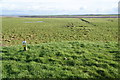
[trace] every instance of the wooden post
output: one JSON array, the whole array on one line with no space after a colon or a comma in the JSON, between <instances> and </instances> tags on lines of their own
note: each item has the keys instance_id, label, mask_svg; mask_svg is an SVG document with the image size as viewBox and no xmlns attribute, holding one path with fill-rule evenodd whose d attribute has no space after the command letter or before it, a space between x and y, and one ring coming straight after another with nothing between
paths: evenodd
<instances>
[{"instance_id":1,"label":"wooden post","mask_svg":"<svg viewBox=\"0 0 120 80\"><path fill-rule=\"evenodd\" d=\"M25 40L22 42L22 43L24 51L28 50L27 49L27 44Z\"/></svg>"}]
</instances>

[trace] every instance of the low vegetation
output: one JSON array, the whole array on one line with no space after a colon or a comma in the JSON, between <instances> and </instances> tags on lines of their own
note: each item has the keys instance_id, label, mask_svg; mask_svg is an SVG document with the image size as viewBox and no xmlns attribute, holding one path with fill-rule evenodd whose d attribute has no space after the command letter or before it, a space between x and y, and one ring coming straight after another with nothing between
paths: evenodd
<instances>
[{"instance_id":1,"label":"low vegetation","mask_svg":"<svg viewBox=\"0 0 120 80\"><path fill-rule=\"evenodd\" d=\"M2 60L2 77L5 78L96 78L94 79L103 78L119 78L120 75L118 71L119 66L120 66L117 61L119 61L120 55L119 57L118 45L117 40L118 42L118 22L117 18L3 18L2 21L2 48L1 52ZM23 51L22 42L25 38L26 39L28 47L28 51Z\"/></svg>"},{"instance_id":2,"label":"low vegetation","mask_svg":"<svg viewBox=\"0 0 120 80\"><path fill-rule=\"evenodd\" d=\"M58 43L44 43L37 45L28 45L28 48L30 48L26 51L22 51L22 47L20 46L7 47L3 47L3 51L2 55L3 59L2 64L3 62L3 78L118 78L120 75L118 72L119 65L117 61L119 57L118 56L118 47L117 49L118 44L116 43L100 43L80 42L60 42Z\"/></svg>"},{"instance_id":3,"label":"low vegetation","mask_svg":"<svg viewBox=\"0 0 120 80\"><path fill-rule=\"evenodd\" d=\"M116 42L118 41L118 22L117 18L82 18L82 20L78 18L3 18L2 21L3 22L2 25L3 26L2 31L2 35L3 43L2 41L3 46L20 45L24 38L25 38L29 45L30 44L35 44L51 42L69 41L87 41L85 40L92 42L96 41L100 41L109 42L109 41ZM44 21L42 22L38 22L36 21ZM30 23L24 23L26 22L32 22ZM90 23L88 23L84 22L87 21ZM82 21L83 20L84 20L86 21ZM94 26L95 25L97 26Z\"/></svg>"}]
</instances>

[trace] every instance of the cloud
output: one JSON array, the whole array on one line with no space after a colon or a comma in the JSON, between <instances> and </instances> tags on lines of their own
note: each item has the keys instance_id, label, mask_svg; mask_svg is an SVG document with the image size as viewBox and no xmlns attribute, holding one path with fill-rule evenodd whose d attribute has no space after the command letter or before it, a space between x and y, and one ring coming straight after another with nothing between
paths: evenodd
<instances>
[{"instance_id":1,"label":"cloud","mask_svg":"<svg viewBox=\"0 0 120 80\"><path fill-rule=\"evenodd\" d=\"M50 14L87 14L91 13L89 14L96 13L117 13L117 9L118 3L119 0L2 0L0 3L0 4L2 7L3 14L15 14L13 13L20 14L41 14L39 15L44 14L42 15L47 14L45 15Z\"/></svg>"}]
</instances>

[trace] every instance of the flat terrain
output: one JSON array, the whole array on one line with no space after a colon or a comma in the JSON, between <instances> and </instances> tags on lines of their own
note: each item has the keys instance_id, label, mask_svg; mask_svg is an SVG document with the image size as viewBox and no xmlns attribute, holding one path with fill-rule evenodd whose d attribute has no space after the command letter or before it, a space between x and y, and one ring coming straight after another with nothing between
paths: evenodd
<instances>
[{"instance_id":1,"label":"flat terrain","mask_svg":"<svg viewBox=\"0 0 120 80\"><path fill-rule=\"evenodd\" d=\"M118 54L119 54L118 47L118 19L116 18L29 18L3 17L2 20L2 51L1 55L3 60L2 61L2 70L3 74L2 77L5 78L96 78L94 79L103 78L119 78L120 75L118 71L119 66L120 66L117 61L118 61L120 57ZM28 51L23 51L22 42L25 38L26 39L28 47Z\"/></svg>"},{"instance_id":2,"label":"flat terrain","mask_svg":"<svg viewBox=\"0 0 120 80\"><path fill-rule=\"evenodd\" d=\"M116 18L3 18L2 21L2 32L3 46L17 45L21 45L22 40L23 42L24 37L28 43L29 44L36 44L50 42L70 41L94 41L92 42L96 41L105 42L109 41L116 42L118 41L118 19Z\"/></svg>"}]
</instances>

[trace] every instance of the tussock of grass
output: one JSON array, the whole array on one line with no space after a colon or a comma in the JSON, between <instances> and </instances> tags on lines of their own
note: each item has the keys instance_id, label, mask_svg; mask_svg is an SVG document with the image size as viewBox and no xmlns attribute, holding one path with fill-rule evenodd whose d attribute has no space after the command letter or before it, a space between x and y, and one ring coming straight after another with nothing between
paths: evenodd
<instances>
[{"instance_id":1,"label":"tussock of grass","mask_svg":"<svg viewBox=\"0 0 120 80\"><path fill-rule=\"evenodd\" d=\"M117 45L119 44L115 43L98 43L82 42L74 41L76 42L71 42L45 43L37 45L28 45L28 50L26 51L22 51L22 47L21 46L3 47L2 54L3 73L2 77L5 78L116 78L120 76L118 73L119 64L117 62L117 57L116 59L118 52Z\"/></svg>"}]
</instances>

